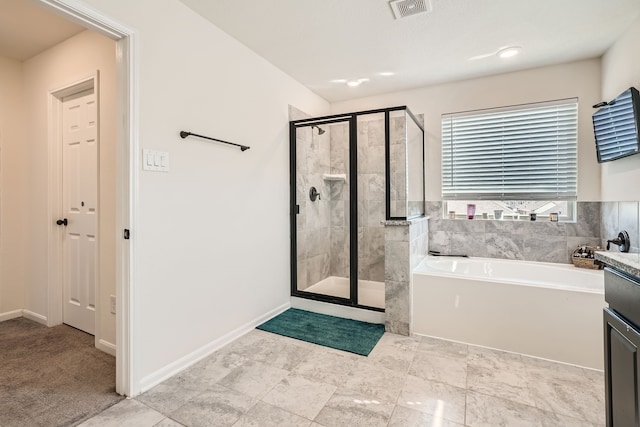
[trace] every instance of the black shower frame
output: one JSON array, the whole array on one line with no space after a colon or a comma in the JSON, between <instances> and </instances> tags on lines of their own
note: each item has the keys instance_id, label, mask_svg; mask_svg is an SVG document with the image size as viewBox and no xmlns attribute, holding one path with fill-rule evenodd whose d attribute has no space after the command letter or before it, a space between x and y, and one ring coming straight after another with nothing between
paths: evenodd
<instances>
[{"instance_id":1,"label":"black shower frame","mask_svg":"<svg viewBox=\"0 0 640 427\"><path fill-rule=\"evenodd\" d=\"M407 106L393 107L311 118L289 121L290 147L289 153L290 175L290 240L291 267L290 272L291 296L365 309L384 313L384 309L357 304L358 298L358 233L352 232L353 226L358 224L358 209L357 146L357 120L358 116L384 113L385 135L385 219L404 221L408 219L424 216L427 207L423 205L423 214L410 217L391 217L391 185L390 176L391 172L390 147L390 112L405 111L422 132L422 164L423 194L425 190L425 161L424 128ZM326 124L331 124L345 122L349 123L349 213L350 223L349 227L350 255L350 298L342 298L297 290L297 226L296 217L299 213L299 207L296 201L296 149L296 131L298 127L318 126Z\"/></svg>"}]
</instances>

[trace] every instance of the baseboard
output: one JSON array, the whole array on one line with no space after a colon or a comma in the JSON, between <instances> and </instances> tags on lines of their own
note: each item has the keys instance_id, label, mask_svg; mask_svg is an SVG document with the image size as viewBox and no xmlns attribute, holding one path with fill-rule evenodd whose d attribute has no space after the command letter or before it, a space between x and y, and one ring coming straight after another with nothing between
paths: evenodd
<instances>
[{"instance_id":1,"label":"baseboard","mask_svg":"<svg viewBox=\"0 0 640 427\"><path fill-rule=\"evenodd\" d=\"M44 325L47 326L47 317L30 311L23 308L22 312L22 316L28 319Z\"/></svg>"},{"instance_id":2,"label":"baseboard","mask_svg":"<svg viewBox=\"0 0 640 427\"><path fill-rule=\"evenodd\" d=\"M251 321L213 341L203 346L187 355L143 378L140 382L140 393L144 392L181 371L192 365L233 341L249 332L259 325L290 308L290 303L288 302L280 306Z\"/></svg>"},{"instance_id":3,"label":"baseboard","mask_svg":"<svg viewBox=\"0 0 640 427\"><path fill-rule=\"evenodd\" d=\"M109 342L101 339L100 339L96 342L95 346L98 350L102 351L115 357L116 355L116 348L115 344Z\"/></svg>"},{"instance_id":4,"label":"baseboard","mask_svg":"<svg viewBox=\"0 0 640 427\"><path fill-rule=\"evenodd\" d=\"M23 317L41 324L47 326L47 317L30 311L25 309L16 310L4 313L0 313L0 322L16 318Z\"/></svg>"},{"instance_id":5,"label":"baseboard","mask_svg":"<svg viewBox=\"0 0 640 427\"><path fill-rule=\"evenodd\" d=\"M20 309L19 310L15 310L3 313L0 313L0 322L1 322L12 319L22 317L23 315L23 311L24 310Z\"/></svg>"}]
</instances>

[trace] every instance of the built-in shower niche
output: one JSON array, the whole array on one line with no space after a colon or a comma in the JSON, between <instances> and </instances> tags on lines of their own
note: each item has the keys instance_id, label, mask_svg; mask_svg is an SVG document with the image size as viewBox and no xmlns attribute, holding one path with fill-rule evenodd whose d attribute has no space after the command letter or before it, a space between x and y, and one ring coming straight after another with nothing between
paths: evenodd
<instances>
[{"instance_id":1,"label":"built-in shower niche","mask_svg":"<svg viewBox=\"0 0 640 427\"><path fill-rule=\"evenodd\" d=\"M292 231L292 295L349 305L382 310L385 306L385 219L403 219L424 214L424 179L423 130L405 107L293 121L290 125L291 137L291 183ZM418 171L409 170L416 167Z\"/></svg>"}]
</instances>

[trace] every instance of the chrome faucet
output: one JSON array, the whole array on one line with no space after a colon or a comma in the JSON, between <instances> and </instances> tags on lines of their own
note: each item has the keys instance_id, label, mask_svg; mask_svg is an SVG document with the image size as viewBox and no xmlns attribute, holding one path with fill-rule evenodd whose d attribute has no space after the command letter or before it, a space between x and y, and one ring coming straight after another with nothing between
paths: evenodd
<instances>
[{"instance_id":1,"label":"chrome faucet","mask_svg":"<svg viewBox=\"0 0 640 427\"><path fill-rule=\"evenodd\" d=\"M606 249L609 250L611 243L618 246L620 252L629 252L630 246L630 241L629 236L627 232L623 230L623 231L619 232L618 237L612 240L607 240L607 244Z\"/></svg>"}]
</instances>

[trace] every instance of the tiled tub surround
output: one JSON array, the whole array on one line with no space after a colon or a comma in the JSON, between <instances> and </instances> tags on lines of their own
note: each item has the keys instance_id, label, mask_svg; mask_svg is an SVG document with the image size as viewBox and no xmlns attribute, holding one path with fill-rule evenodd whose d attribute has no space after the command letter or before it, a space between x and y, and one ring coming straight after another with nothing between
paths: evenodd
<instances>
[{"instance_id":1,"label":"tiled tub surround","mask_svg":"<svg viewBox=\"0 0 640 427\"><path fill-rule=\"evenodd\" d=\"M126 424L141 427L164 426L273 426L330 427L334 426L403 427L431 426L454 427L502 426L581 427L605 426L603 373L523 356L423 337L404 337L386 333L367 358L254 330L135 399L125 400L86 422L83 426L119 427Z\"/></svg>"},{"instance_id":2,"label":"tiled tub surround","mask_svg":"<svg viewBox=\"0 0 640 427\"><path fill-rule=\"evenodd\" d=\"M640 252L639 248L640 244L640 202L602 202L602 221L601 230L602 242L601 246L605 249L607 239L612 239L616 237L619 232L623 230L628 232L631 243L630 251L626 253L619 252L618 248L613 244L610 251L596 252L596 258L608 264L637 277L640 277Z\"/></svg>"},{"instance_id":3,"label":"tiled tub surround","mask_svg":"<svg viewBox=\"0 0 640 427\"><path fill-rule=\"evenodd\" d=\"M577 221L573 223L541 221L485 220L458 220L443 219L442 201L429 201L427 205L427 213L430 218L429 231L429 249L444 253L464 254L476 257L510 259L562 263L571 263L571 254L576 247L583 244L595 246L602 246L601 229L601 202L577 202Z\"/></svg>"},{"instance_id":4,"label":"tiled tub surround","mask_svg":"<svg viewBox=\"0 0 640 427\"><path fill-rule=\"evenodd\" d=\"M425 257L428 251L428 221L425 217L404 221L384 221L386 242L385 249L385 301L386 305L385 314L385 331L401 335L408 335L412 334L413 298L412 283L413 277L412 272Z\"/></svg>"},{"instance_id":5,"label":"tiled tub surround","mask_svg":"<svg viewBox=\"0 0 640 427\"><path fill-rule=\"evenodd\" d=\"M612 239L616 237L620 231L624 230L628 232L631 242L630 252L635 253L639 253L640 241L640 202L602 202L601 214L602 218L601 234L602 240L601 246L605 248L607 239ZM614 253L618 249L613 245L611 249Z\"/></svg>"}]
</instances>

